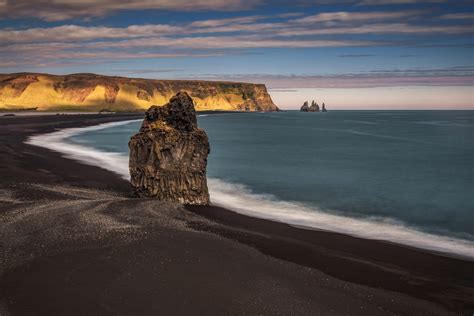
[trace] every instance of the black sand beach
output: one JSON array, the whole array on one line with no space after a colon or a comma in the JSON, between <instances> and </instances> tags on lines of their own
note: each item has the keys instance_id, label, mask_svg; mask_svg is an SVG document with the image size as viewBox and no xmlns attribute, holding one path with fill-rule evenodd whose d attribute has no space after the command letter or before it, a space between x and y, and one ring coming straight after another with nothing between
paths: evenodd
<instances>
[{"instance_id":1,"label":"black sand beach","mask_svg":"<svg viewBox=\"0 0 474 316\"><path fill-rule=\"evenodd\" d=\"M300 229L283 224L243 216L218 207L185 207L149 199L131 199L129 184L117 175L97 167L80 164L47 149L23 144L29 135L52 132L57 128L77 127L142 117L138 115L111 115L69 115L0 117L0 315L195 314L222 314L381 315L388 314L443 315L453 313L471 315L474 311L474 262L439 255L390 243L361 239L334 233Z\"/></svg>"}]
</instances>

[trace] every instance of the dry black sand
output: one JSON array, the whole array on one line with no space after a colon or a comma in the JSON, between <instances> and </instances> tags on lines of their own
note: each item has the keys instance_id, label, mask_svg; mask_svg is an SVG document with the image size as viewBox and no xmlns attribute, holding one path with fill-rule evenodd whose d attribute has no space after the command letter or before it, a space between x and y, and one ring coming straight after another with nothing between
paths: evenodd
<instances>
[{"instance_id":1,"label":"dry black sand","mask_svg":"<svg viewBox=\"0 0 474 316\"><path fill-rule=\"evenodd\" d=\"M22 143L29 135L51 132L55 129L90 125L138 117L133 115L59 115L55 116L16 117L0 117L0 315L190 314L294 314L311 315L448 314L454 312L471 315L474 310L474 263L388 243L361 239L334 233L299 229L284 224L246 217L217 207L187 207L146 199L130 199L128 182L111 172L62 158L60 154Z\"/></svg>"}]
</instances>

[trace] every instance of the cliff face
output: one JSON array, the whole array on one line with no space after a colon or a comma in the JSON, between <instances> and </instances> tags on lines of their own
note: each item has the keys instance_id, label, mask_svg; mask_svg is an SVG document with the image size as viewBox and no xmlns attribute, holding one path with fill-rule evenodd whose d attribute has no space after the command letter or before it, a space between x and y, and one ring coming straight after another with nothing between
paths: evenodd
<instances>
[{"instance_id":1,"label":"cliff face","mask_svg":"<svg viewBox=\"0 0 474 316\"><path fill-rule=\"evenodd\" d=\"M152 106L146 113L140 132L132 137L129 143L130 153L129 167L134 195L138 197L153 197L161 200L177 202L185 204L209 204L209 197L206 176L207 157L210 151L208 139L205 132L197 127L197 121L193 101L186 92L179 92L164 106Z\"/></svg>"},{"instance_id":2,"label":"cliff face","mask_svg":"<svg viewBox=\"0 0 474 316\"><path fill-rule=\"evenodd\" d=\"M61 76L42 74L20 73L18 74L0 74L0 109L22 109L36 107L40 110L66 110L95 111L106 109L116 111L130 111L145 110L154 105L163 105L174 95L179 91L185 91L194 99L197 110L263 111L274 111L278 110L263 84L224 82L176 80L159 80L113 77L91 74L77 74Z\"/></svg>"}]
</instances>

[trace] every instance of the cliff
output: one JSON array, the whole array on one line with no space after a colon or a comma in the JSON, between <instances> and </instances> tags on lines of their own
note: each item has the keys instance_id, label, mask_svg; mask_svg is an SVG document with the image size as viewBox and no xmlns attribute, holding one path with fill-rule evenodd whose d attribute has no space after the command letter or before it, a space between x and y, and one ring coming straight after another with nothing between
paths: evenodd
<instances>
[{"instance_id":1,"label":"cliff","mask_svg":"<svg viewBox=\"0 0 474 316\"><path fill-rule=\"evenodd\" d=\"M131 178L131 183L134 195L138 197L153 197L160 200L176 202L187 204L209 204L209 197L206 176L207 157L210 151L208 139L204 130L198 128L196 114L193 101L186 92L180 92L171 98L168 104L161 106L153 106L146 111L144 120L140 131L130 139L129 145L130 151L129 167Z\"/></svg>"},{"instance_id":2,"label":"cliff","mask_svg":"<svg viewBox=\"0 0 474 316\"><path fill-rule=\"evenodd\" d=\"M18 73L16 74L0 74L0 109L19 109L36 108L40 110L63 111L67 110L84 111L98 111L104 109L116 111L143 111L154 105L163 105L179 91L186 91L193 99L196 105L196 110L264 111L278 111L264 84L225 82L174 80L157 80L106 76L93 74L76 74L60 76L56 75L29 73Z\"/></svg>"}]
</instances>

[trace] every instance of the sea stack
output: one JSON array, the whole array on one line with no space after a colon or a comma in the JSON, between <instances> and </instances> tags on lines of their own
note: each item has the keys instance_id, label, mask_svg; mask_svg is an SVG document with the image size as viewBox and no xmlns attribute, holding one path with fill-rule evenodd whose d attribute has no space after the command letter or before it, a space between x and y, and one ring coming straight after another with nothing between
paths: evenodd
<instances>
[{"instance_id":1,"label":"sea stack","mask_svg":"<svg viewBox=\"0 0 474 316\"><path fill-rule=\"evenodd\" d=\"M133 192L135 197L152 197L160 200L178 202L184 204L209 205L209 196L206 175L207 157L210 151L208 139L204 130L198 128L193 99L185 92L181 91L171 98L165 106L152 106L146 112L140 131L131 138L129 144L130 152L129 167Z\"/></svg>"},{"instance_id":2,"label":"sea stack","mask_svg":"<svg viewBox=\"0 0 474 316\"><path fill-rule=\"evenodd\" d=\"M325 106L325 103L323 103L322 106L322 112L327 112L327 110Z\"/></svg>"},{"instance_id":3,"label":"sea stack","mask_svg":"<svg viewBox=\"0 0 474 316\"><path fill-rule=\"evenodd\" d=\"M312 112L319 112L320 110L320 108L318 104L313 99L311 106L309 107L309 111Z\"/></svg>"},{"instance_id":4,"label":"sea stack","mask_svg":"<svg viewBox=\"0 0 474 316\"><path fill-rule=\"evenodd\" d=\"M301 112L308 112L309 110L309 108L308 101L305 101L303 105L300 109Z\"/></svg>"}]
</instances>

